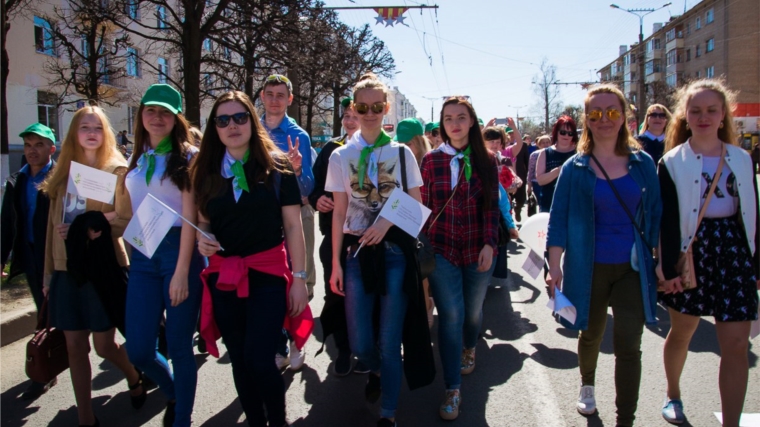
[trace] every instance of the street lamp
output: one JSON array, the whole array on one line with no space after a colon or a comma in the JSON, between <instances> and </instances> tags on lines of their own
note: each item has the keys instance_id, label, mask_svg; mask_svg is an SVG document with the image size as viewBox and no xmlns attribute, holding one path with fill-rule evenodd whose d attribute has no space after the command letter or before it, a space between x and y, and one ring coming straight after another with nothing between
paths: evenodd
<instances>
[{"instance_id":1,"label":"street lamp","mask_svg":"<svg viewBox=\"0 0 760 427\"><path fill-rule=\"evenodd\" d=\"M657 8L629 9L624 9L614 3L610 5L611 8L620 10L634 15L638 17L640 22L639 40L638 47L639 74L637 92L638 93L637 98L637 119L639 124L641 124L646 110L644 86L645 86L645 52L643 44L643 20L644 16L666 7L673 3L669 2Z\"/></svg>"}]
</instances>

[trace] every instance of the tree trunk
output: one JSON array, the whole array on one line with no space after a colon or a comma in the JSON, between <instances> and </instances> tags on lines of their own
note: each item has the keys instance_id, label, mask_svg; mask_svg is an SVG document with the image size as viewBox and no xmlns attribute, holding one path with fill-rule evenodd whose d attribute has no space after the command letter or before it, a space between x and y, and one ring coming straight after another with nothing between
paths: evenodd
<instances>
[{"instance_id":1,"label":"tree trunk","mask_svg":"<svg viewBox=\"0 0 760 427\"><path fill-rule=\"evenodd\" d=\"M200 24L193 18L191 13L188 13L184 25L184 39L183 54L185 105L183 113L186 119L192 124L200 127L201 121L200 78L200 72L202 49L202 40L200 36Z\"/></svg>"},{"instance_id":2,"label":"tree trunk","mask_svg":"<svg viewBox=\"0 0 760 427\"><path fill-rule=\"evenodd\" d=\"M2 124L0 131L0 157L1 161L0 168L0 188L0 193L4 193L5 186L4 183L10 173L9 168L9 140L8 127L7 84L9 73L9 56L6 47L7 35L11 26L9 25L7 11L5 7L5 0L3 0L2 7L2 38L0 42L2 51L2 62L0 74L1 83L0 84L0 120Z\"/></svg>"},{"instance_id":3,"label":"tree trunk","mask_svg":"<svg viewBox=\"0 0 760 427\"><path fill-rule=\"evenodd\" d=\"M341 94L337 89L338 85L333 84L333 129L332 136L337 137L341 135L341 131L342 125L341 121L340 108L341 106L339 98Z\"/></svg>"}]
</instances>

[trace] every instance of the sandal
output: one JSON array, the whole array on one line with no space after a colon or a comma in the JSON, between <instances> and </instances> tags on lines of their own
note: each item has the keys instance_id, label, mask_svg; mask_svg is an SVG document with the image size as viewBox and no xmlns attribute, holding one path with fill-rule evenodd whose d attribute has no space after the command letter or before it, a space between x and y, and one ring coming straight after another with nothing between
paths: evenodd
<instances>
[{"instance_id":1,"label":"sandal","mask_svg":"<svg viewBox=\"0 0 760 427\"><path fill-rule=\"evenodd\" d=\"M136 390L138 387L142 387L142 392L138 395L130 395L131 404L134 409L140 409L145 403L147 399L147 391L144 385L144 378L143 373L139 370L137 370L139 377L138 381L134 384L128 385L130 391Z\"/></svg>"}]
</instances>

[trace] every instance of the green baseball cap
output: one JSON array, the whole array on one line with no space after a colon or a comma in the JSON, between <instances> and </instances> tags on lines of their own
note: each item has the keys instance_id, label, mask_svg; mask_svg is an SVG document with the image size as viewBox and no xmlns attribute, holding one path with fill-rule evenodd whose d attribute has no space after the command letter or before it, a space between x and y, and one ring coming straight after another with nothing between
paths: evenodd
<instances>
[{"instance_id":1,"label":"green baseball cap","mask_svg":"<svg viewBox=\"0 0 760 427\"><path fill-rule=\"evenodd\" d=\"M431 130L431 131L437 129L441 128L440 127L440 122L434 122L432 127Z\"/></svg>"},{"instance_id":2,"label":"green baseball cap","mask_svg":"<svg viewBox=\"0 0 760 427\"><path fill-rule=\"evenodd\" d=\"M435 125L435 123L433 122L429 122L425 125L424 132L426 133L431 132Z\"/></svg>"},{"instance_id":3,"label":"green baseball cap","mask_svg":"<svg viewBox=\"0 0 760 427\"><path fill-rule=\"evenodd\" d=\"M506 134L507 133L512 133L513 131L513 129L509 126L505 126L504 130Z\"/></svg>"},{"instance_id":4,"label":"green baseball cap","mask_svg":"<svg viewBox=\"0 0 760 427\"><path fill-rule=\"evenodd\" d=\"M410 141L414 137L419 135L420 136L424 134L424 129L422 123L418 119L414 118L407 118L398 123L394 140L399 142L406 143Z\"/></svg>"},{"instance_id":5,"label":"green baseball cap","mask_svg":"<svg viewBox=\"0 0 760 427\"><path fill-rule=\"evenodd\" d=\"M484 121L480 118L478 118L478 123L480 126L484 126Z\"/></svg>"},{"instance_id":6,"label":"green baseball cap","mask_svg":"<svg viewBox=\"0 0 760 427\"><path fill-rule=\"evenodd\" d=\"M49 140L54 144L56 140L53 130L47 126L40 123L34 123L26 128L26 129L19 134L19 137L23 138L29 134L35 134L40 136Z\"/></svg>"},{"instance_id":7,"label":"green baseball cap","mask_svg":"<svg viewBox=\"0 0 760 427\"><path fill-rule=\"evenodd\" d=\"M182 97L179 91L167 84L153 84L146 91L141 101L141 104L146 105L155 105L163 107L169 110L175 115L182 112Z\"/></svg>"},{"instance_id":8,"label":"green baseball cap","mask_svg":"<svg viewBox=\"0 0 760 427\"><path fill-rule=\"evenodd\" d=\"M341 106L342 104L343 108L347 108L352 104L353 100L353 98L351 97L346 97L341 100Z\"/></svg>"}]
</instances>

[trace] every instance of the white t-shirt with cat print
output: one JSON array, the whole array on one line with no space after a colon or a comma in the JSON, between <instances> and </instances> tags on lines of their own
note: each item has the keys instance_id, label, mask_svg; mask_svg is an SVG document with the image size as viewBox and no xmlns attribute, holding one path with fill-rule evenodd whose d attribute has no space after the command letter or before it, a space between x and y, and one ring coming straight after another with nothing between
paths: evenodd
<instances>
[{"instance_id":1,"label":"white t-shirt with cat print","mask_svg":"<svg viewBox=\"0 0 760 427\"><path fill-rule=\"evenodd\" d=\"M388 145L375 149L373 153L377 162L377 185L373 184L374 179L370 175L370 168L368 164L363 186L360 190L358 183L358 166L362 147L367 145L361 136L360 132L356 132L347 142L344 146L337 149L331 154L325 186L325 191L336 192L345 192L348 197L348 206L343 229L344 233L360 236L368 227L372 225L387 199L394 189L402 187L401 165L399 157L399 147L403 147L405 151L406 181L409 188L420 187L423 183L417 163L412 152L408 146L391 141Z\"/></svg>"}]
</instances>

